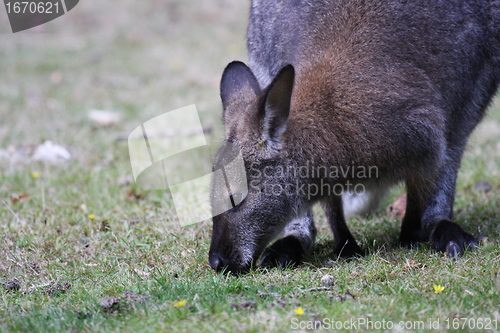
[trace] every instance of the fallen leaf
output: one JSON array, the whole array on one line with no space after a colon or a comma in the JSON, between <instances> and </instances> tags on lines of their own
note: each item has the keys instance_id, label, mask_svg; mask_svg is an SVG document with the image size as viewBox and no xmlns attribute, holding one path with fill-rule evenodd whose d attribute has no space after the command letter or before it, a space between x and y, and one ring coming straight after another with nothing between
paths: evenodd
<instances>
[{"instance_id":1,"label":"fallen leaf","mask_svg":"<svg viewBox=\"0 0 500 333\"><path fill-rule=\"evenodd\" d=\"M113 126L117 124L121 121L121 114L117 112L112 111L102 110L92 109L94 110L89 111L88 115L90 120L96 125L98 126L107 127Z\"/></svg>"},{"instance_id":2,"label":"fallen leaf","mask_svg":"<svg viewBox=\"0 0 500 333\"><path fill-rule=\"evenodd\" d=\"M421 263L416 263L416 262L412 260L403 265L403 268L406 270L412 269L419 268L423 266Z\"/></svg>"},{"instance_id":3,"label":"fallen leaf","mask_svg":"<svg viewBox=\"0 0 500 333\"><path fill-rule=\"evenodd\" d=\"M68 283L61 284L59 283L55 283L53 284L52 284L46 289L42 292L52 296L54 296L62 293L66 293L66 291L72 286Z\"/></svg>"},{"instance_id":4,"label":"fallen leaf","mask_svg":"<svg viewBox=\"0 0 500 333\"><path fill-rule=\"evenodd\" d=\"M402 195L391 204L387 206L386 211L387 214L394 217L398 217L400 218L404 216L406 211L406 207L407 195L406 193Z\"/></svg>"},{"instance_id":5,"label":"fallen leaf","mask_svg":"<svg viewBox=\"0 0 500 333\"><path fill-rule=\"evenodd\" d=\"M231 303L230 305L233 310L241 310L246 309L253 310L257 307L256 306L257 303L253 301L244 301L246 302L235 303Z\"/></svg>"},{"instance_id":6,"label":"fallen leaf","mask_svg":"<svg viewBox=\"0 0 500 333\"><path fill-rule=\"evenodd\" d=\"M120 306L121 299L116 297L112 297L101 301L99 304L104 311L109 312L118 310Z\"/></svg>"},{"instance_id":7,"label":"fallen leaf","mask_svg":"<svg viewBox=\"0 0 500 333\"><path fill-rule=\"evenodd\" d=\"M67 149L57 144L55 144L50 141L47 141L37 147L33 155L33 159L40 161L48 162L53 163L57 163L69 160L71 159L71 155Z\"/></svg>"},{"instance_id":8,"label":"fallen leaf","mask_svg":"<svg viewBox=\"0 0 500 333\"><path fill-rule=\"evenodd\" d=\"M20 283L16 280L13 280L3 283L3 286L5 290L9 292L10 291L18 291L20 288Z\"/></svg>"},{"instance_id":9,"label":"fallen leaf","mask_svg":"<svg viewBox=\"0 0 500 333\"><path fill-rule=\"evenodd\" d=\"M122 299L127 303L143 303L147 301L148 299L148 295L144 293L140 295L139 295L127 290L122 295Z\"/></svg>"},{"instance_id":10,"label":"fallen leaf","mask_svg":"<svg viewBox=\"0 0 500 333\"><path fill-rule=\"evenodd\" d=\"M111 228L109 222L106 220L105 220L101 222L100 231L102 232L106 232L111 231Z\"/></svg>"},{"instance_id":11,"label":"fallen leaf","mask_svg":"<svg viewBox=\"0 0 500 333\"><path fill-rule=\"evenodd\" d=\"M145 194L144 193L140 193L135 190L136 189L129 189L131 190L127 191L127 199L131 201L143 199L145 196Z\"/></svg>"},{"instance_id":12,"label":"fallen leaf","mask_svg":"<svg viewBox=\"0 0 500 333\"><path fill-rule=\"evenodd\" d=\"M330 298L334 298L341 302L343 302L347 300L348 299L355 299L356 297L356 296L352 294L348 289L343 295L334 295L330 296Z\"/></svg>"}]
</instances>

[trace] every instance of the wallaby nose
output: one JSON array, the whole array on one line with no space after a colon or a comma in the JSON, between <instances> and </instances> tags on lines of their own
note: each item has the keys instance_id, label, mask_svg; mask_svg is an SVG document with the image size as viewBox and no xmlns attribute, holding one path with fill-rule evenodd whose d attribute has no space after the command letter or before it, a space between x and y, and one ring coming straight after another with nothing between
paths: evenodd
<instances>
[{"instance_id":1,"label":"wallaby nose","mask_svg":"<svg viewBox=\"0 0 500 333\"><path fill-rule=\"evenodd\" d=\"M209 256L209 263L212 268L218 272L222 270L225 267L223 258L218 254L216 253L211 253Z\"/></svg>"}]
</instances>

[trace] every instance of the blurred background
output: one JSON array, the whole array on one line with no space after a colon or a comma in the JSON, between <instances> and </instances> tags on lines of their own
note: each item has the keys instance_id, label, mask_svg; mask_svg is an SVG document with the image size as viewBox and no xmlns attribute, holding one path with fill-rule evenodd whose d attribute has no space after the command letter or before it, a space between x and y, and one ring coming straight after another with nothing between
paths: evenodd
<instances>
[{"instance_id":1,"label":"blurred background","mask_svg":"<svg viewBox=\"0 0 500 333\"><path fill-rule=\"evenodd\" d=\"M112 144L117 133L128 132L141 123L157 115L191 104L196 104L204 125L211 127L220 123L221 108L218 93L220 76L226 64L235 59L245 60L245 35L248 7L247 1L211 0L202 2L193 0L145 1L97 1L82 0L73 10L51 22L19 33L12 34L5 9L0 9L0 118L0 147L35 145L47 139L70 147L79 148L83 155L89 152L95 139ZM117 112L120 118L113 127L102 130L96 129L88 113L93 109Z\"/></svg>"},{"instance_id":2,"label":"blurred background","mask_svg":"<svg viewBox=\"0 0 500 333\"><path fill-rule=\"evenodd\" d=\"M124 223L148 222L145 228L153 226L164 232L176 217L169 193L164 191L146 191L135 185L130 164L127 137L135 128L151 118L188 105L195 104L208 140L218 142L221 138L221 106L219 94L219 81L224 67L232 60L246 60L245 36L249 1L214 0L202 1L192 0L98 1L82 0L68 13L45 24L13 34L5 7L0 5L0 217L0 233L6 236L4 243L0 242L0 248L9 249L21 239L29 240L26 244L47 244L52 237L60 237L76 248L82 244L81 235L92 235L104 220L117 230ZM204 223L201 227L204 234L210 231Z\"/></svg>"}]
</instances>

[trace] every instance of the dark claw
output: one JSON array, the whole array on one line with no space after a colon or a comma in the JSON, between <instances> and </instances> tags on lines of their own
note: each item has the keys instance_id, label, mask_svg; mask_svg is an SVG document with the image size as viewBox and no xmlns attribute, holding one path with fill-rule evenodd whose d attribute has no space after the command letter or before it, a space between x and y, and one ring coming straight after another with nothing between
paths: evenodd
<instances>
[{"instance_id":1,"label":"dark claw","mask_svg":"<svg viewBox=\"0 0 500 333\"><path fill-rule=\"evenodd\" d=\"M456 260L458 259L460 253L460 249L459 245L452 241L448 243L448 244L446 247L446 252L450 258L452 258Z\"/></svg>"},{"instance_id":2,"label":"dark claw","mask_svg":"<svg viewBox=\"0 0 500 333\"><path fill-rule=\"evenodd\" d=\"M431 234L430 238L431 246L438 251L448 253L449 257L456 259L461 255L462 255L467 248L475 248L478 244L476 239L471 235L463 230L458 224L447 220L443 220L438 222Z\"/></svg>"}]
</instances>

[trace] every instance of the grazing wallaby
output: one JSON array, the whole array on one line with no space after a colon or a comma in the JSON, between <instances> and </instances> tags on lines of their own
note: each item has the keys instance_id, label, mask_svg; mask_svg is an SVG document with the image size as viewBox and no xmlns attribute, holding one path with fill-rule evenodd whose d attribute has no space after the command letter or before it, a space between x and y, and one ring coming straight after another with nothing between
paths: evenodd
<instances>
[{"instance_id":1,"label":"grazing wallaby","mask_svg":"<svg viewBox=\"0 0 500 333\"><path fill-rule=\"evenodd\" d=\"M405 247L428 240L435 249L456 257L467 248L476 246L476 239L452 221L452 215L456 178L468 136L482 117L497 88L500 72L500 1L485 0L253 0L248 34L249 66L239 62L231 62L223 73L220 86L225 130L225 143L237 146L241 151L247 173L248 195L231 209L213 218L213 231L209 259L212 268L236 273L245 272L262 256L261 263L297 264L305 252L313 249L316 232L310 207L318 201L322 204L335 238L335 252L341 256L352 256L363 252L349 231L344 218L342 194L361 196L364 190L377 193L400 181L405 181L407 192L407 207L398 241ZM211 197L213 201L228 193L226 188L213 184ZM215 169L219 168L225 160L223 146L215 159ZM241 195L239 188L231 188L230 197ZM266 249L270 242L277 238L276 242Z\"/></svg>"}]
</instances>

